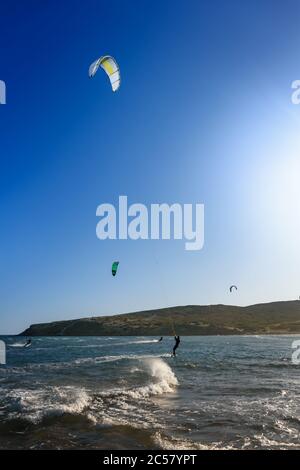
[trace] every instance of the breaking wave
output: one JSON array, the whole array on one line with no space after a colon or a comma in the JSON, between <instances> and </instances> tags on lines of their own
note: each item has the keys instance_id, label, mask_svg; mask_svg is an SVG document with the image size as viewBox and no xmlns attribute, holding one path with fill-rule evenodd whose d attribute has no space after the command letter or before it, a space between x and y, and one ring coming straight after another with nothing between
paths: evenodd
<instances>
[{"instance_id":1,"label":"breaking wave","mask_svg":"<svg viewBox=\"0 0 300 470\"><path fill-rule=\"evenodd\" d=\"M106 391L101 393L98 397L123 396L127 396L135 399L140 398L146 398L152 395L157 395L165 393L172 393L178 384L178 380L169 365L165 363L162 359L150 357L142 359L145 371L152 377L152 381L144 386L136 387L131 389L123 390L124 389Z\"/></svg>"}]
</instances>

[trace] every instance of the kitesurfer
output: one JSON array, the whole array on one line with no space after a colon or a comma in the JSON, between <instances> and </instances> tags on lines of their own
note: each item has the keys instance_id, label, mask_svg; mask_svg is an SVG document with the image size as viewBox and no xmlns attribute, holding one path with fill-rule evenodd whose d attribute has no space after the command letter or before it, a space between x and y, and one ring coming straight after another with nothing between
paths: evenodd
<instances>
[{"instance_id":1,"label":"kitesurfer","mask_svg":"<svg viewBox=\"0 0 300 470\"><path fill-rule=\"evenodd\" d=\"M173 355L175 358L176 354L175 352L178 347L180 343L180 337L179 335L175 335L174 337L175 341L175 344L173 348Z\"/></svg>"}]
</instances>

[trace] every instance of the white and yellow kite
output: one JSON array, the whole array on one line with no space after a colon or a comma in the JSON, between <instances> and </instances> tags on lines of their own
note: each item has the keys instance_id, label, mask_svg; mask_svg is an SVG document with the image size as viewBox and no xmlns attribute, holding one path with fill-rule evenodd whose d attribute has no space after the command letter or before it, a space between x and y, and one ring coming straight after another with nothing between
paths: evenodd
<instances>
[{"instance_id":1,"label":"white and yellow kite","mask_svg":"<svg viewBox=\"0 0 300 470\"><path fill-rule=\"evenodd\" d=\"M101 57L92 63L89 68L89 76L90 78L94 77L99 67L103 69L109 77L113 92L117 91L119 89L121 80L120 75L120 70L118 65L116 61L113 57L107 55Z\"/></svg>"}]
</instances>

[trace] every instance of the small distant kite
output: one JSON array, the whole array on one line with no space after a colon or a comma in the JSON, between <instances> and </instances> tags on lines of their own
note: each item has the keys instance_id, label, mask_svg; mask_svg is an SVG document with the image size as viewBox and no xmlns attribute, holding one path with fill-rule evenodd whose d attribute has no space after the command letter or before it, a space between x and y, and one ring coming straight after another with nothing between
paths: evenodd
<instances>
[{"instance_id":1,"label":"small distant kite","mask_svg":"<svg viewBox=\"0 0 300 470\"><path fill-rule=\"evenodd\" d=\"M235 290L237 291L238 290L237 287L238 286L232 285L230 287L230 293L232 293L234 289Z\"/></svg>"},{"instance_id":2,"label":"small distant kite","mask_svg":"<svg viewBox=\"0 0 300 470\"><path fill-rule=\"evenodd\" d=\"M106 55L107 56L102 56L91 64L89 68L89 76L90 78L94 77L100 67L105 71L109 78L112 88L113 93L118 90L121 82L120 71L119 67L116 61L112 56Z\"/></svg>"},{"instance_id":3,"label":"small distant kite","mask_svg":"<svg viewBox=\"0 0 300 470\"><path fill-rule=\"evenodd\" d=\"M112 276L116 276L118 268L119 263L120 262L117 261L113 262L112 267Z\"/></svg>"}]
</instances>

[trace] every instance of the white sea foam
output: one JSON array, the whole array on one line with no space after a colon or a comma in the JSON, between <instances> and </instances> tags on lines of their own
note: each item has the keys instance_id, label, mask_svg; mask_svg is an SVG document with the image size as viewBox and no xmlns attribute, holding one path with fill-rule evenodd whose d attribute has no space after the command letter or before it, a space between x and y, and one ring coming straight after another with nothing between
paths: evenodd
<instances>
[{"instance_id":1,"label":"white sea foam","mask_svg":"<svg viewBox=\"0 0 300 470\"><path fill-rule=\"evenodd\" d=\"M133 341L126 343L122 343L125 344L144 344L159 343L159 340L155 339L153 340L139 340Z\"/></svg>"},{"instance_id":2,"label":"white sea foam","mask_svg":"<svg viewBox=\"0 0 300 470\"><path fill-rule=\"evenodd\" d=\"M254 435L254 437L258 442L260 447L267 449L279 449L283 450L288 448L292 448L299 449L299 441L293 442L285 442L287 441L281 442L280 440L276 440L269 437L263 434L258 434L260 435Z\"/></svg>"},{"instance_id":3,"label":"white sea foam","mask_svg":"<svg viewBox=\"0 0 300 470\"><path fill-rule=\"evenodd\" d=\"M57 386L55 387L48 387L41 389L32 390L16 389L9 392L9 398L14 405L15 411L10 413L10 418L20 417L21 418L26 419L34 423L38 423L44 418L50 416L59 416L66 413L73 414L80 414L89 404L91 399L87 392L84 389L70 386L62 387Z\"/></svg>"},{"instance_id":4,"label":"white sea foam","mask_svg":"<svg viewBox=\"0 0 300 470\"><path fill-rule=\"evenodd\" d=\"M190 440L186 439L182 439L174 437L169 437L163 436L161 432L156 432L154 436L154 441L157 446L162 449L169 450L231 450L234 448L230 445L225 445L221 442L217 442L208 444L204 444Z\"/></svg>"}]
</instances>

